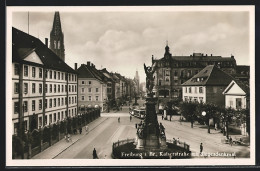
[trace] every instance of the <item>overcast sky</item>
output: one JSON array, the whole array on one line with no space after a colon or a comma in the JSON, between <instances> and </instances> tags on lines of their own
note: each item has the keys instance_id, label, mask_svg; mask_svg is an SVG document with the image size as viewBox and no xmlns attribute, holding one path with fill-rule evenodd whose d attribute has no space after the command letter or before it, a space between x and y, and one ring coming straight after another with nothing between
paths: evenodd
<instances>
[{"instance_id":1,"label":"overcast sky","mask_svg":"<svg viewBox=\"0 0 260 171\"><path fill-rule=\"evenodd\" d=\"M188 56L194 52L217 55L225 57L229 57L233 54L238 64L243 65L249 65L249 12L72 12L64 12L60 11L61 23L65 41L65 62L69 65L74 68L74 63L78 63L78 66L83 63L90 61L95 64L98 69L105 68L109 71L118 72L122 75L130 78L134 77L136 70L138 70L141 81L145 81L145 75L143 67L143 62L147 65L151 65L151 57L153 54L155 58L162 58L167 39L172 55L184 55ZM43 43L45 38L49 38L54 16L54 11L52 12L30 12L30 34L41 39ZM25 32L28 32L28 12L13 12L13 26Z\"/></svg>"}]
</instances>

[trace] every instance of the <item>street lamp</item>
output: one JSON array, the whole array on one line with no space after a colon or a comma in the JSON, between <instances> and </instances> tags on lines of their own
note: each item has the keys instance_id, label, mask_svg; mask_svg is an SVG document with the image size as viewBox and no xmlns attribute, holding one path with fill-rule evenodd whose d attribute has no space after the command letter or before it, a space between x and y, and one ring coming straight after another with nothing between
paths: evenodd
<instances>
[{"instance_id":1,"label":"street lamp","mask_svg":"<svg viewBox=\"0 0 260 171\"><path fill-rule=\"evenodd\" d=\"M206 112L204 110L202 113L202 116L206 116L207 117L208 125L208 133L210 133L210 129L209 118Z\"/></svg>"}]
</instances>

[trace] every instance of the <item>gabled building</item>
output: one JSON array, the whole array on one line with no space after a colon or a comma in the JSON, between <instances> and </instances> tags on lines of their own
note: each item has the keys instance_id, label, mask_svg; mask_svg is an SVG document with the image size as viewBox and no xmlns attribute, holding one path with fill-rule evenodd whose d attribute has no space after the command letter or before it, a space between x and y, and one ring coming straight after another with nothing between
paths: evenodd
<instances>
[{"instance_id":1,"label":"gabled building","mask_svg":"<svg viewBox=\"0 0 260 171\"><path fill-rule=\"evenodd\" d=\"M88 61L86 66L86 64L81 64L81 66L76 70L78 73L78 105L81 110L83 109L83 110L88 107L100 107L103 112L103 107L105 102L107 99L107 85L106 81L103 76L103 74L96 69L94 64L89 63Z\"/></svg>"},{"instance_id":2,"label":"gabled building","mask_svg":"<svg viewBox=\"0 0 260 171\"><path fill-rule=\"evenodd\" d=\"M197 74L184 83L182 84L183 98L182 96L183 101L196 101L206 103L211 103L215 104L219 106L225 106L225 98L223 94L223 92L230 83L234 78L214 65L210 65L208 66L207 66L203 69Z\"/></svg>"},{"instance_id":3,"label":"gabled building","mask_svg":"<svg viewBox=\"0 0 260 171\"><path fill-rule=\"evenodd\" d=\"M225 107L230 107L237 110L242 109L250 108L249 107L249 93L250 95L249 87L241 82L241 81L236 80L232 80L232 81L226 88L223 92L223 94L225 97Z\"/></svg>"},{"instance_id":4,"label":"gabled building","mask_svg":"<svg viewBox=\"0 0 260 171\"><path fill-rule=\"evenodd\" d=\"M32 130L43 127L47 125L55 123L68 117L74 117L77 113L77 73L70 67L51 50L48 47L48 40L47 38L45 44L38 39L13 27L12 29L12 81L13 89L12 96L13 110L12 114L13 128L13 134L16 134L18 129Z\"/></svg>"}]
</instances>

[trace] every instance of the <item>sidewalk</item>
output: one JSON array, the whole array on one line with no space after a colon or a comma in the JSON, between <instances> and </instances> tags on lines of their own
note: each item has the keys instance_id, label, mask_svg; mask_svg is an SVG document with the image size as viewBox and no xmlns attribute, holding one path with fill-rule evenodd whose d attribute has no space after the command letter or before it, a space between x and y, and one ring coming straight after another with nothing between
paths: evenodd
<instances>
[{"instance_id":1,"label":"sidewalk","mask_svg":"<svg viewBox=\"0 0 260 171\"><path fill-rule=\"evenodd\" d=\"M86 133L85 127L83 127L82 132L82 134L77 133L76 135L72 134L71 135L72 142L67 142L64 138L59 141L45 150L31 158L34 159L53 159L61 153L67 149L79 140L84 136L101 124L106 120L109 118L105 118L101 117L88 124L88 130Z\"/></svg>"}]
</instances>

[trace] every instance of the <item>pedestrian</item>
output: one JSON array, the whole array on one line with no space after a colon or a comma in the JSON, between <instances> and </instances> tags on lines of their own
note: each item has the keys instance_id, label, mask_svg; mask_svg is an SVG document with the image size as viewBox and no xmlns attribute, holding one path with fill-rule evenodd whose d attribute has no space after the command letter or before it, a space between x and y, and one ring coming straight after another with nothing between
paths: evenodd
<instances>
[{"instance_id":1,"label":"pedestrian","mask_svg":"<svg viewBox=\"0 0 260 171\"><path fill-rule=\"evenodd\" d=\"M118 117L118 123L120 123L120 117Z\"/></svg>"},{"instance_id":2,"label":"pedestrian","mask_svg":"<svg viewBox=\"0 0 260 171\"><path fill-rule=\"evenodd\" d=\"M67 135L68 142L73 140L71 138L70 135L70 134Z\"/></svg>"},{"instance_id":3,"label":"pedestrian","mask_svg":"<svg viewBox=\"0 0 260 171\"><path fill-rule=\"evenodd\" d=\"M64 136L66 137L64 137L66 141L67 142L68 142L67 135Z\"/></svg>"},{"instance_id":4,"label":"pedestrian","mask_svg":"<svg viewBox=\"0 0 260 171\"><path fill-rule=\"evenodd\" d=\"M130 123L132 119L132 118L131 114L130 117Z\"/></svg>"},{"instance_id":5,"label":"pedestrian","mask_svg":"<svg viewBox=\"0 0 260 171\"><path fill-rule=\"evenodd\" d=\"M88 131L88 126L86 124L85 129L87 133Z\"/></svg>"},{"instance_id":6,"label":"pedestrian","mask_svg":"<svg viewBox=\"0 0 260 171\"><path fill-rule=\"evenodd\" d=\"M230 135L229 142L232 147L233 142L231 137Z\"/></svg>"},{"instance_id":7,"label":"pedestrian","mask_svg":"<svg viewBox=\"0 0 260 171\"><path fill-rule=\"evenodd\" d=\"M203 150L203 144L201 142L200 147L200 154L202 154Z\"/></svg>"},{"instance_id":8,"label":"pedestrian","mask_svg":"<svg viewBox=\"0 0 260 171\"><path fill-rule=\"evenodd\" d=\"M81 135L82 132L82 128L80 126L79 131Z\"/></svg>"},{"instance_id":9,"label":"pedestrian","mask_svg":"<svg viewBox=\"0 0 260 171\"><path fill-rule=\"evenodd\" d=\"M93 154L93 159L98 159L97 152L96 154L96 149L94 147Z\"/></svg>"}]
</instances>

